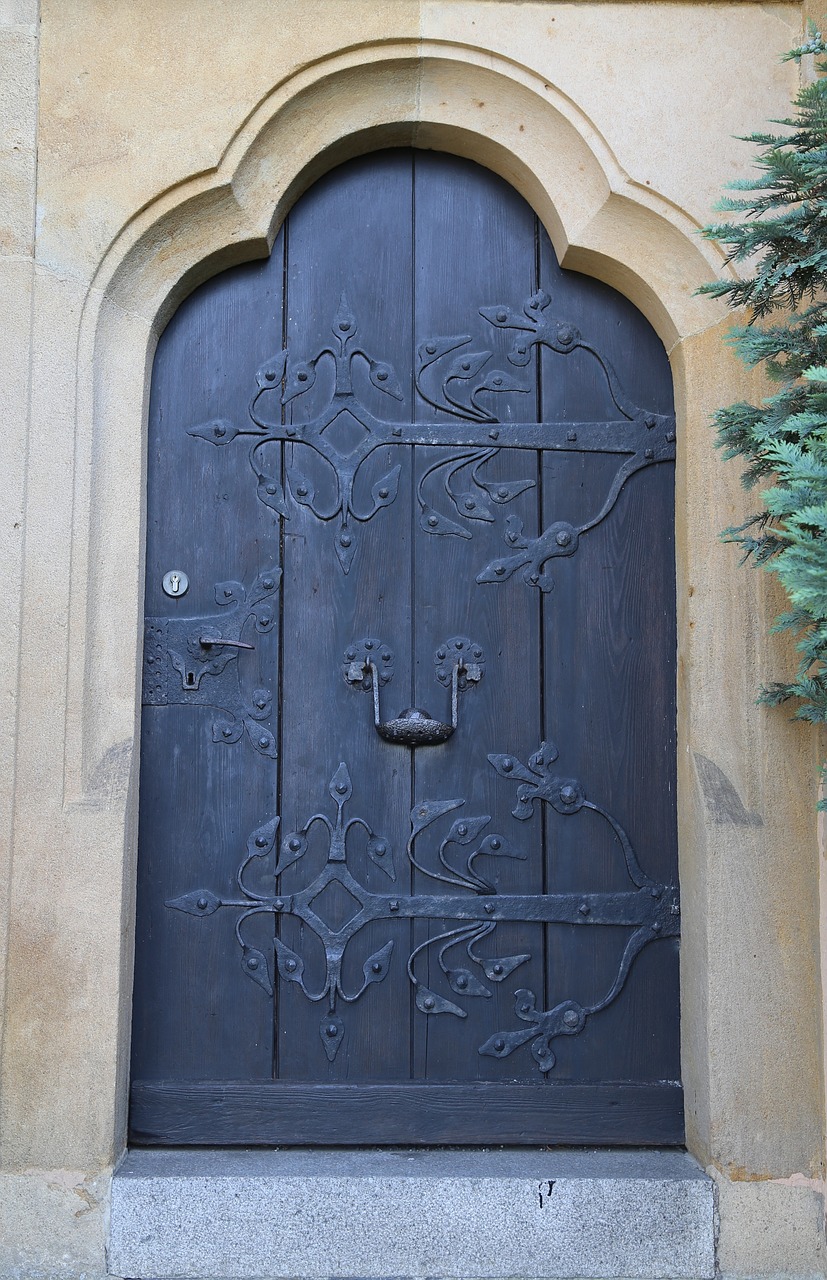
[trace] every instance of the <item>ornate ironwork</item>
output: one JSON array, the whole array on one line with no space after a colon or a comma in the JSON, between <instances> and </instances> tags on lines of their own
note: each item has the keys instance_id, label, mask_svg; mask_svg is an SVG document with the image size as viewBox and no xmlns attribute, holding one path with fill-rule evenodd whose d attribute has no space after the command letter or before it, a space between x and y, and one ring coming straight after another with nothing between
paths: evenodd
<instances>
[{"instance_id":1,"label":"ornate ironwork","mask_svg":"<svg viewBox=\"0 0 827 1280\"><path fill-rule=\"evenodd\" d=\"M451 689L451 721L447 723L436 720L429 712L419 708L408 708L393 720L383 722L380 712L380 686L391 679L393 668L393 654L380 640L368 639L352 644L346 652L342 670L347 683L363 691L373 693L374 725L380 737L390 742L413 747L438 745L448 740L458 726L458 694L482 679L485 661L482 649L477 643L464 636L454 636L439 646L434 656L437 680Z\"/></svg>"},{"instance_id":2,"label":"ornate ironwork","mask_svg":"<svg viewBox=\"0 0 827 1280\"><path fill-rule=\"evenodd\" d=\"M208 889L196 889L166 902L167 907L196 916L207 916L224 907L239 911L236 928L243 972L272 996L271 960L244 938L243 925L254 916L294 916L319 937L326 955L325 977L317 991L307 987L304 957L274 935L274 962L281 981L296 983L309 1000L327 1005L319 1029L327 1057L333 1061L347 1031L336 1004L353 1002L388 974L394 949L393 938L363 960L363 981L355 991L344 988L342 970L345 949L367 923L382 920L438 920L452 926L414 948L405 963L419 1012L467 1017L467 1010L444 993L425 985L416 973L417 959L433 947L447 988L459 998L490 998L490 983L502 982L532 957L530 953L482 956L477 949L486 938L493 943L498 922L625 926L633 928L613 984L602 1000L586 1006L566 999L549 1010L537 1010L535 994L522 988L515 993L517 1015L527 1027L495 1033L478 1049L480 1054L503 1058L530 1040L534 1059L543 1073L556 1063L550 1044L556 1036L578 1034L592 1017L620 995L635 956L652 940L679 934L677 886L657 883L643 872L625 831L602 807L587 799L578 780L555 775L556 748L544 742L526 766L510 755L488 756L500 776L519 783L514 817L529 819L539 799L567 818L587 808L606 819L618 839L633 889L619 892L526 894L504 894L476 865L481 857L525 859L525 855L500 833L483 834L492 821L490 815L457 815L446 832L421 853L422 835L465 806L464 799L426 800L414 805L406 851L407 862L428 879L450 887L453 892L403 894L371 892L354 877L348 865L348 836L355 826L365 829L369 860L394 882L396 871L391 843L359 816L345 820L344 810L354 790L346 764L340 764L328 787L336 808L335 821L320 811L282 839L273 874L274 882L307 852L309 831L317 822L327 829L328 853L325 867L306 887L292 893L257 893L245 880L252 862L274 854L280 822L278 815L251 834L236 877L241 897L223 899ZM448 959L450 951L463 947L469 964Z\"/></svg>"},{"instance_id":3,"label":"ornate ironwork","mask_svg":"<svg viewBox=\"0 0 827 1280\"><path fill-rule=\"evenodd\" d=\"M272 694L268 688L254 688L249 701L242 694L237 660L240 651L253 649L255 633L266 634L273 629L276 613L274 597L279 588L282 572L278 567L260 572L249 591L242 583L230 580L215 585L215 598L220 612L201 616L146 617L145 624L142 703L146 706L206 706L220 711L212 724L212 740L227 745L239 742L245 730L254 749L261 754L275 760L277 754L274 736L264 723L272 712ZM241 639L245 632L251 639Z\"/></svg>"},{"instance_id":4,"label":"ornate ironwork","mask_svg":"<svg viewBox=\"0 0 827 1280\"><path fill-rule=\"evenodd\" d=\"M250 426L216 418L188 429L190 434L222 446L242 435L254 438L249 459L257 480L258 499L285 520L291 511L283 485L266 461L263 445L274 442L300 443L311 447L329 465L334 496L324 503L311 480L292 464L285 469L291 501L324 522L339 521L334 546L342 571L348 573L358 546L357 526L369 521L398 497L400 463L372 484L370 505L360 510L354 502L354 485L361 466L378 447L393 445L447 446L456 451L427 467L415 486L420 528L428 534L471 538L474 522L495 523L499 509L535 486L534 479L488 480L482 471L502 448L624 454L604 503L595 515L577 526L556 520L535 539L524 535L522 520L512 515L504 523L503 536L510 553L487 564L476 577L478 584L504 582L522 568L525 582L547 592L554 584L545 566L549 560L575 554L581 536L596 527L611 511L626 480L638 470L675 457L675 415L651 413L636 406L626 394L611 363L570 324L549 314L550 296L540 290L525 301L522 314L504 305L480 308L480 315L495 329L517 333L507 360L518 369L529 365L534 347L545 347L564 357L579 349L597 360L619 417L608 421L519 423L499 422L492 406L498 394L530 392L512 373L495 368L485 372L494 352L490 350L464 351L473 339L468 335L437 337L418 343L414 383L420 398L445 416L438 421L405 424L376 417L354 391L353 365L364 364L373 387L399 401L405 398L393 367L356 346L357 320L343 296L332 326L336 344L323 347L310 359L292 359L285 350L261 367L249 407ZM336 381L329 405L307 424L282 423L283 410L315 384L318 366L323 359L333 360ZM450 515L433 504L445 498L450 506Z\"/></svg>"}]
</instances>

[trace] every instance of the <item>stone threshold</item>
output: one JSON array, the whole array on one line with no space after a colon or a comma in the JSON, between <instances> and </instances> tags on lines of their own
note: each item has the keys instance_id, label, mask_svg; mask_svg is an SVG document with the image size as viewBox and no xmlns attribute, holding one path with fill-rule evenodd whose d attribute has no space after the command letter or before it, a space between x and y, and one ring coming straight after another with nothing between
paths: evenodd
<instances>
[{"instance_id":1,"label":"stone threshold","mask_svg":"<svg viewBox=\"0 0 827 1280\"><path fill-rule=\"evenodd\" d=\"M713 1183L690 1156L678 1151L567 1151L534 1149L496 1150L295 1150L131 1150L113 1178L108 1265L110 1275L130 1280L428 1280L543 1280L547 1277L679 1278L705 1280L715 1275L715 1207Z\"/></svg>"}]
</instances>

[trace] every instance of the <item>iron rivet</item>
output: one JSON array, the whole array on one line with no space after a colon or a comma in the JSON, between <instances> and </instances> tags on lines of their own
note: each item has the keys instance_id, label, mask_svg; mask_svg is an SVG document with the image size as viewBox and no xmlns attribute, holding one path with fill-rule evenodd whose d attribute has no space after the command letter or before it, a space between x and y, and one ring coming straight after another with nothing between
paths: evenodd
<instances>
[{"instance_id":1,"label":"iron rivet","mask_svg":"<svg viewBox=\"0 0 827 1280\"><path fill-rule=\"evenodd\" d=\"M378 372L376 376L378 381L383 381L387 380L388 376L388 372L383 370Z\"/></svg>"},{"instance_id":2,"label":"iron rivet","mask_svg":"<svg viewBox=\"0 0 827 1280\"><path fill-rule=\"evenodd\" d=\"M223 593L226 598L231 598L233 593L232 588L225 588Z\"/></svg>"},{"instance_id":3,"label":"iron rivet","mask_svg":"<svg viewBox=\"0 0 827 1280\"><path fill-rule=\"evenodd\" d=\"M465 989L468 984L467 976L461 975L456 978L456 986L461 989Z\"/></svg>"},{"instance_id":4,"label":"iron rivet","mask_svg":"<svg viewBox=\"0 0 827 1280\"><path fill-rule=\"evenodd\" d=\"M473 510L476 505L474 498L465 498L464 505L467 510Z\"/></svg>"},{"instance_id":5,"label":"iron rivet","mask_svg":"<svg viewBox=\"0 0 827 1280\"><path fill-rule=\"evenodd\" d=\"M493 914L494 910L494 904L489 902L484 904L484 909L487 914Z\"/></svg>"},{"instance_id":6,"label":"iron rivet","mask_svg":"<svg viewBox=\"0 0 827 1280\"><path fill-rule=\"evenodd\" d=\"M502 384L503 379L500 377L495 377L493 380L494 385L497 386L501 386Z\"/></svg>"},{"instance_id":7,"label":"iron rivet","mask_svg":"<svg viewBox=\"0 0 827 1280\"><path fill-rule=\"evenodd\" d=\"M657 420L653 415L648 415L645 420L645 425L648 429L652 429L656 426Z\"/></svg>"},{"instance_id":8,"label":"iron rivet","mask_svg":"<svg viewBox=\"0 0 827 1280\"><path fill-rule=\"evenodd\" d=\"M346 332L350 331L351 325L349 321L343 320L345 321L340 322L339 327L341 331Z\"/></svg>"},{"instance_id":9,"label":"iron rivet","mask_svg":"<svg viewBox=\"0 0 827 1280\"><path fill-rule=\"evenodd\" d=\"M525 345L519 345L516 349L518 354L526 354L527 349Z\"/></svg>"},{"instance_id":10,"label":"iron rivet","mask_svg":"<svg viewBox=\"0 0 827 1280\"><path fill-rule=\"evenodd\" d=\"M269 591L274 588L275 584L274 580L270 577L263 579L262 585L264 589Z\"/></svg>"},{"instance_id":11,"label":"iron rivet","mask_svg":"<svg viewBox=\"0 0 827 1280\"><path fill-rule=\"evenodd\" d=\"M284 901L280 898L275 900L274 907L277 911L281 911L284 907Z\"/></svg>"},{"instance_id":12,"label":"iron rivet","mask_svg":"<svg viewBox=\"0 0 827 1280\"><path fill-rule=\"evenodd\" d=\"M261 749L266 749L270 745L270 741L267 736L261 735L258 740L258 744Z\"/></svg>"},{"instance_id":13,"label":"iron rivet","mask_svg":"<svg viewBox=\"0 0 827 1280\"><path fill-rule=\"evenodd\" d=\"M463 838L467 834L468 830L467 824L462 823L457 826L457 834Z\"/></svg>"},{"instance_id":14,"label":"iron rivet","mask_svg":"<svg viewBox=\"0 0 827 1280\"><path fill-rule=\"evenodd\" d=\"M392 429L392 435L395 437L401 437L402 433L402 427L396 427Z\"/></svg>"},{"instance_id":15,"label":"iron rivet","mask_svg":"<svg viewBox=\"0 0 827 1280\"><path fill-rule=\"evenodd\" d=\"M433 343L427 343L425 349L427 354L432 355L436 353L436 345Z\"/></svg>"},{"instance_id":16,"label":"iron rivet","mask_svg":"<svg viewBox=\"0 0 827 1280\"><path fill-rule=\"evenodd\" d=\"M667 442L674 442L676 437L675 436L675 432L671 431L666 433L666 437Z\"/></svg>"},{"instance_id":17,"label":"iron rivet","mask_svg":"<svg viewBox=\"0 0 827 1280\"><path fill-rule=\"evenodd\" d=\"M345 655L345 659L349 662L355 659L356 654L354 649L351 648L346 651Z\"/></svg>"},{"instance_id":18,"label":"iron rivet","mask_svg":"<svg viewBox=\"0 0 827 1280\"><path fill-rule=\"evenodd\" d=\"M330 1038L335 1038L338 1034L338 1027L334 1024L330 1023L325 1029L326 1035Z\"/></svg>"},{"instance_id":19,"label":"iron rivet","mask_svg":"<svg viewBox=\"0 0 827 1280\"><path fill-rule=\"evenodd\" d=\"M547 1046L543 1045L537 1048L536 1052L537 1058L543 1058L547 1056L549 1051Z\"/></svg>"},{"instance_id":20,"label":"iron rivet","mask_svg":"<svg viewBox=\"0 0 827 1280\"><path fill-rule=\"evenodd\" d=\"M580 914L587 917L590 913L590 906L586 903L582 903L578 909Z\"/></svg>"},{"instance_id":21,"label":"iron rivet","mask_svg":"<svg viewBox=\"0 0 827 1280\"><path fill-rule=\"evenodd\" d=\"M577 793L571 785L567 785L561 788L560 795L561 800L566 804L574 803L577 797Z\"/></svg>"},{"instance_id":22,"label":"iron rivet","mask_svg":"<svg viewBox=\"0 0 827 1280\"><path fill-rule=\"evenodd\" d=\"M277 492L277 485L270 483L265 486L265 490L268 495L275 495Z\"/></svg>"},{"instance_id":23,"label":"iron rivet","mask_svg":"<svg viewBox=\"0 0 827 1280\"><path fill-rule=\"evenodd\" d=\"M498 850L501 846L501 840L497 837L492 837L490 841L490 847L494 850Z\"/></svg>"},{"instance_id":24,"label":"iron rivet","mask_svg":"<svg viewBox=\"0 0 827 1280\"><path fill-rule=\"evenodd\" d=\"M502 761L502 768L504 772L509 772L513 770L513 761L509 758L507 758Z\"/></svg>"},{"instance_id":25,"label":"iron rivet","mask_svg":"<svg viewBox=\"0 0 827 1280\"><path fill-rule=\"evenodd\" d=\"M564 326L558 329L558 340L565 345L572 341L572 330L566 326Z\"/></svg>"},{"instance_id":26,"label":"iron rivet","mask_svg":"<svg viewBox=\"0 0 827 1280\"><path fill-rule=\"evenodd\" d=\"M506 571L504 565L497 565L494 571L497 576L503 576Z\"/></svg>"},{"instance_id":27,"label":"iron rivet","mask_svg":"<svg viewBox=\"0 0 827 1280\"><path fill-rule=\"evenodd\" d=\"M389 490L384 487L378 490L378 495L380 499L387 499L389 495Z\"/></svg>"},{"instance_id":28,"label":"iron rivet","mask_svg":"<svg viewBox=\"0 0 827 1280\"><path fill-rule=\"evenodd\" d=\"M446 651L443 647L437 650L437 657L440 661L445 659L446 655Z\"/></svg>"},{"instance_id":29,"label":"iron rivet","mask_svg":"<svg viewBox=\"0 0 827 1280\"><path fill-rule=\"evenodd\" d=\"M556 538L556 543L562 547L568 546L571 541L571 535L568 531L562 530L557 533Z\"/></svg>"},{"instance_id":30,"label":"iron rivet","mask_svg":"<svg viewBox=\"0 0 827 1280\"><path fill-rule=\"evenodd\" d=\"M471 366L469 361L466 360L461 362L462 369L466 371L470 370Z\"/></svg>"},{"instance_id":31,"label":"iron rivet","mask_svg":"<svg viewBox=\"0 0 827 1280\"><path fill-rule=\"evenodd\" d=\"M423 1007L428 1010L433 1009L435 1004L433 997L427 997L423 999Z\"/></svg>"},{"instance_id":32,"label":"iron rivet","mask_svg":"<svg viewBox=\"0 0 827 1280\"><path fill-rule=\"evenodd\" d=\"M352 536L348 533L345 532L340 535L340 544L345 547L349 547L352 542Z\"/></svg>"},{"instance_id":33,"label":"iron rivet","mask_svg":"<svg viewBox=\"0 0 827 1280\"><path fill-rule=\"evenodd\" d=\"M531 1009L531 1005L527 1003L523 1003L520 1008L520 1012L524 1013L528 1013Z\"/></svg>"},{"instance_id":34,"label":"iron rivet","mask_svg":"<svg viewBox=\"0 0 827 1280\"><path fill-rule=\"evenodd\" d=\"M265 699L261 698L256 700L256 707L260 710L264 710L267 704Z\"/></svg>"},{"instance_id":35,"label":"iron rivet","mask_svg":"<svg viewBox=\"0 0 827 1280\"><path fill-rule=\"evenodd\" d=\"M646 459L650 460L654 458L654 450L648 447L645 451L644 455Z\"/></svg>"},{"instance_id":36,"label":"iron rivet","mask_svg":"<svg viewBox=\"0 0 827 1280\"><path fill-rule=\"evenodd\" d=\"M530 303L530 307L535 310L538 309L539 303L538 299L532 299Z\"/></svg>"},{"instance_id":37,"label":"iron rivet","mask_svg":"<svg viewBox=\"0 0 827 1280\"><path fill-rule=\"evenodd\" d=\"M474 657L479 658L482 656L482 650L478 647L474 647L473 652Z\"/></svg>"},{"instance_id":38,"label":"iron rivet","mask_svg":"<svg viewBox=\"0 0 827 1280\"><path fill-rule=\"evenodd\" d=\"M230 738L233 733L233 728L230 726L225 726L222 730L222 735L226 738Z\"/></svg>"},{"instance_id":39,"label":"iron rivet","mask_svg":"<svg viewBox=\"0 0 827 1280\"><path fill-rule=\"evenodd\" d=\"M200 910L205 911L209 904L207 898L202 897L197 900L197 905Z\"/></svg>"},{"instance_id":40,"label":"iron rivet","mask_svg":"<svg viewBox=\"0 0 827 1280\"><path fill-rule=\"evenodd\" d=\"M297 380L301 382L306 382L308 379L308 372L301 370L297 375Z\"/></svg>"},{"instance_id":41,"label":"iron rivet","mask_svg":"<svg viewBox=\"0 0 827 1280\"><path fill-rule=\"evenodd\" d=\"M214 428L214 435L217 437L223 437L226 433L226 428L219 425Z\"/></svg>"},{"instance_id":42,"label":"iron rivet","mask_svg":"<svg viewBox=\"0 0 827 1280\"><path fill-rule=\"evenodd\" d=\"M295 836L288 839L288 848L293 852L297 852L301 847L301 841L299 837Z\"/></svg>"},{"instance_id":43,"label":"iron rivet","mask_svg":"<svg viewBox=\"0 0 827 1280\"><path fill-rule=\"evenodd\" d=\"M657 886L653 886L650 890L650 894L653 899L659 899L662 894L661 888Z\"/></svg>"},{"instance_id":44,"label":"iron rivet","mask_svg":"<svg viewBox=\"0 0 827 1280\"><path fill-rule=\"evenodd\" d=\"M499 434L500 434L498 430L490 430L489 433L489 438L495 441L499 438Z\"/></svg>"},{"instance_id":45,"label":"iron rivet","mask_svg":"<svg viewBox=\"0 0 827 1280\"><path fill-rule=\"evenodd\" d=\"M390 900L389 907L392 912L399 911L399 900Z\"/></svg>"},{"instance_id":46,"label":"iron rivet","mask_svg":"<svg viewBox=\"0 0 827 1280\"><path fill-rule=\"evenodd\" d=\"M498 498L504 499L508 497L508 489L504 487L500 487L498 490Z\"/></svg>"},{"instance_id":47,"label":"iron rivet","mask_svg":"<svg viewBox=\"0 0 827 1280\"><path fill-rule=\"evenodd\" d=\"M288 972L295 972L297 968L297 963L294 959L290 959L285 962L285 967Z\"/></svg>"},{"instance_id":48,"label":"iron rivet","mask_svg":"<svg viewBox=\"0 0 827 1280\"><path fill-rule=\"evenodd\" d=\"M429 527L436 527L439 523L437 515L430 515L427 520Z\"/></svg>"},{"instance_id":49,"label":"iron rivet","mask_svg":"<svg viewBox=\"0 0 827 1280\"><path fill-rule=\"evenodd\" d=\"M249 957L247 960L247 967L252 970L258 969L259 964L259 960L255 957Z\"/></svg>"},{"instance_id":50,"label":"iron rivet","mask_svg":"<svg viewBox=\"0 0 827 1280\"><path fill-rule=\"evenodd\" d=\"M502 975L503 971L503 965L498 963L492 966L492 971L496 976Z\"/></svg>"},{"instance_id":51,"label":"iron rivet","mask_svg":"<svg viewBox=\"0 0 827 1280\"><path fill-rule=\"evenodd\" d=\"M576 1026L579 1022L579 1015L573 1010L569 1010L564 1014L563 1019L564 1023L569 1026Z\"/></svg>"},{"instance_id":52,"label":"iron rivet","mask_svg":"<svg viewBox=\"0 0 827 1280\"><path fill-rule=\"evenodd\" d=\"M391 661L391 657L392 655L388 652L381 654L383 662L387 663Z\"/></svg>"},{"instance_id":53,"label":"iron rivet","mask_svg":"<svg viewBox=\"0 0 827 1280\"><path fill-rule=\"evenodd\" d=\"M659 922L654 922L651 927L653 932L657 933L661 932L662 927Z\"/></svg>"},{"instance_id":54,"label":"iron rivet","mask_svg":"<svg viewBox=\"0 0 827 1280\"><path fill-rule=\"evenodd\" d=\"M347 789L347 785L343 782L339 782L336 786L336 792L341 795L346 793Z\"/></svg>"},{"instance_id":55,"label":"iron rivet","mask_svg":"<svg viewBox=\"0 0 827 1280\"><path fill-rule=\"evenodd\" d=\"M455 642L455 648L458 650L462 650L464 646L464 641L461 639L457 639Z\"/></svg>"},{"instance_id":56,"label":"iron rivet","mask_svg":"<svg viewBox=\"0 0 827 1280\"><path fill-rule=\"evenodd\" d=\"M294 437L296 433L296 429L293 427L287 427L286 434L290 437Z\"/></svg>"},{"instance_id":57,"label":"iron rivet","mask_svg":"<svg viewBox=\"0 0 827 1280\"><path fill-rule=\"evenodd\" d=\"M671 914L676 916L680 914L680 907L678 903L673 903L670 908Z\"/></svg>"},{"instance_id":58,"label":"iron rivet","mask_svg":"<svg viewBox=\"0 0 827 1280\"><path fill-rule=\"evenodd\" d=\"M517 542L519 536L516 531L512 530L506 534L506 539L511 545Z\"/></svg>"},{"instance_id":59,"label":"iron rivet","mask_svg":"<svg viewBox=\"0 0 827 1280\"><path fill-rule=\"evenodd\" d=\"M267 370L265 374L265 379L271 382L275 380L275 372L271 370Z\"/></svg>"},{"instance_id":60,"label":"iron rivet","mask_svg":"<svg viewBox=\"0 0 827 1280\"><path fill-rule=\"evenodd\" d=\"M505 1043L503 1039L499 1039L494 1042L493 1048L496 1052L501 1053L505 1048Z\"/></svg>"},{"instance_id":61,"label":"iron rivet","mask_svg":"<svg viewBox=\"0 0 827 1280\"><path fill-rule=\"evenodd\" d=\"M537 585L539 578L539 574L535 572L529 575L529 582L533 585Z\"/></svg>"},{"instance_id":62,"label":"iron rivet","mask_svg":"<svg viewBox=\"0 0 827 1280\"><path fill-rule=\"evenodd\" d=\"M507 320L508 316L506 310L501 310L496 313L496 319L499 323L503 323Z\"/></svg>"},{"instance_id":63,"label":"iron rivet","mask_svg":"<svg viewBox=\"0 0 827 1280\"><path fill-rule=\"evenodd\" d=\"M383 968L381 962L375 961L371 967L373 972L377 974L381 973Z\"/></svg>"},{"instance_id":64,"label":"iron rivet","mask_svg":"<svg viewBox=\"0 0 827 1280\"><path fill-rule=\"evenodd\" d=\"M255 845L260 848L265 848L268 844L268 839L264 835L260 835L255 838Z\"/></svg>"},{"instance_id":65,"label":"iron rivet","mask_svg":"<svg viewBox=\"0 0 827 1280\"><path fill-rule=\"evenodd\" d=\"M259 616L259 622L262 627L267 627L271 624L272 618L267 612Z\"/></svg>"},{"instance_id":66,"label":"iron rivet","mask_svg":"<svg viewBox=\"0 0 827 1280\"><path fill-rule=\"evenodd\" d=\"M374 646L374 641L369 639L365 641L365 649L369 651L373 650Z\"/></svg>"},{"instance_id":67,"label":"iron rivet","mask_svg":"<svg viewBox=\"0 0 827 1280\"><path fill-rule=\"evenodd\" d=\"M375 844L374 849L375 854L380 857L384 856L386 852L386 845L382 842Z\"/></svg>"},{"instance_id":68,"label":"iron rivet","mask_svg":"<svg viewBox=\"0 0 827 1280\"><path fill-rule=\"evenodd\" d=\"M307 485L302 484L297 486L296 491L298 497L306 497L308 493Z\"/></svg>"},{"instance_id":69,"label":"iron rivet","mask_svg":"<svg viewBox=\"0 0 827 1280\"><path fill-rule=\"evenodd\" d=\"M572 442L576 442L577 438L577 435L576 431L571 430L567 432L567 441Z\"/></svg>"}]
</instances>

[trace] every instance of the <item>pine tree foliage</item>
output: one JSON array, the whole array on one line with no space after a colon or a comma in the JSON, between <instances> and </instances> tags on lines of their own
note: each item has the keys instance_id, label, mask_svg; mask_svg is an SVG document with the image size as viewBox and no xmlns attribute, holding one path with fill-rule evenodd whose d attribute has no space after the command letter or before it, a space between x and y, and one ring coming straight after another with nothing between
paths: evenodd
<instances>
[{"instance_id":1,"label":"pine tree foliage","mask_svg":"<svg viewBox=\"0 0 827 1280\"><path fill-rule=\"evenodd\" d=\"M750 366L762 366L776 387L774 394L757 406L740 401L715 414L718 442L726 458L744 460L743 482L748 491L759 488L761 508L743 524L724 531L723 538L741 545L745 558L779 576L792 607L774 621L773 632L794 632L801 661L794 679L762 689L759 701L772 705L793 701L797 717L815 723L827 722L827 60L816 61L816 77L798 92L792 117L774 122L784 133L755 133L744 139L758 147L758 175L732 184L718 209L735 219L709 225L702 234L726 247L727 261L739 265L739 278L720 279L700 290L748 312L749 324L732 330L729 337L741 358ZM785 61L827 54L827 42L812 25L806 42L786 55Z\"/></svg>"}]
</instances>

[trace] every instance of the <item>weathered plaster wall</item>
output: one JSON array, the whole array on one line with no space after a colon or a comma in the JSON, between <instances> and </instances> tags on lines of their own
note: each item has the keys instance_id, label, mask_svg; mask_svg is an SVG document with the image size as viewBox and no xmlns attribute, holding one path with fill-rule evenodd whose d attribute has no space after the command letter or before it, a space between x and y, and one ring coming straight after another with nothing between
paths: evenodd
<instances>
[{"instance_id":1,"label":"weathered plaster wall","mask_svg":"<svg viewBox=\"0 0 827 1280\"><path fill-rule=\"evenodd\" d=\"M34 0L0 0L0 136L9 143L0 162L0 287L7 339L0 354L7 387L5 504L0 542L10 633L20 617L19 681L15 643L0 676L0 787L15 791L2 815L13 856L0 863L0 955L5 955L0 1117L0 1276L102 1274L107 1175L123 1144L130 987L143 485L141 436L154 341L176 299L221 264L264 252L275 221L312 177L346 154L396 142L458 150L511 179L542 215L564 263L619 286L651 317L671 353L679 411L678 526L681 865L684 909L683 1028L689 1146L720 1181L722 1267L733 1274L809 1274L823 1269L823 1106L814 743L807 731L753 704L756 684L778 673L782 652L764 633L775 604L761 575L734 572L735 557L713 535L745 510L735 467L723 471L711 450L707 416L716 405L761 391L723 348L721 310L691 294L720 262L694 235L726 181L742 172L751 152L733 138L786 111L797 73L777 57L797 39L803 14L798 4L501 2L497 0L71 0L43 0L39 29ZM16 773L9 748L17 726Z\"/></svg>"}]
</instances>

